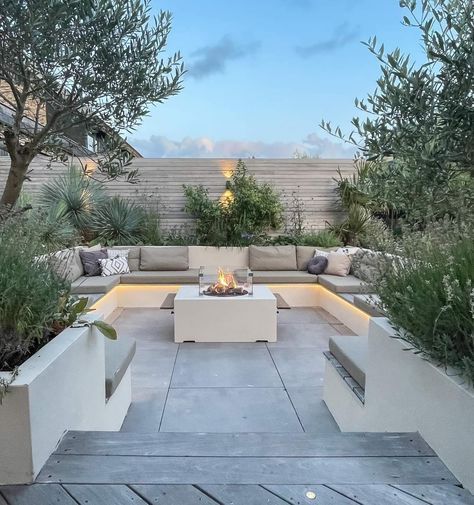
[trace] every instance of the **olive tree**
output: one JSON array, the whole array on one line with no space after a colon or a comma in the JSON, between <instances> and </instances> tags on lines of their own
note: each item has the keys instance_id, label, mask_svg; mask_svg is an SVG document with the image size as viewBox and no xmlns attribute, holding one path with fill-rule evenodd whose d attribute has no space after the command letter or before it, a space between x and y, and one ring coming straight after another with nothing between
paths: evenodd
<instances>
[{"instance_id":1,"label":"olive tree","mask_svg":"<svg viewBox=\"0 0 474 505\"><path fill-rule=\"evenodd\" d=\"M0 84L0 101L12 110L11 121L2 121L0 133L11 160L10 169L0 201L0 206L12 207L17 200L33 159L40 153L63 158L68 150L67 132L80 126L90 131L99 130L109 132L106 150L98 161L96 170L106 178L127 177L130 181L136 174L129 166L129 156L124 153L122 135L133 130L148 112L150 105L159 103L180 91L183 66L179 52L163 57L171 27L171 16L169 12L160 12L156 18L151 16L150 0L0 0ZM46 121L38 120L46 108L48 112Z\"/></svg>"},{"instance_id":2,"label":"olive tree","mask_svg":"<svg viewBox=\"0 0 474 505\"><path fill-rule=\"evenodd\" d=\"M374 37L365 44L380 62L381 72L376 91L364 100L356 100L355 104L363 113L364 118L355 117L352 121L355 131L345 136L339 128L333 128L329 122L321 121L322 128L334 135L358 146L363 156L378 163L380 168L378 184L381 192L391 195L395 204L420 214L433 215L449 212L472 195L474 168L474 3L470 0L401 0L400 5L407 10L402 24L419 32L424 54L423 61L416 63L410 55L404 55L400 49L389 51Z\"/></svg>"}]
</instances>

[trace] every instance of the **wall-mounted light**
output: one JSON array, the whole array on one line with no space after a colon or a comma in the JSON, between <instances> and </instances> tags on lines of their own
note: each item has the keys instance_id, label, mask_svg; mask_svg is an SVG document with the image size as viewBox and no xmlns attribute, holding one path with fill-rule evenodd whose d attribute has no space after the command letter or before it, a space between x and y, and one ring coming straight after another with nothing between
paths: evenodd
<instances>
[{"instance_id":1,"label":"wall-mounted light","mask_svg":"<svg viewBox=\"0 0 474 505\"><path fill-rule=\"evenodd\" d=\"M222 174L226 179L230 179L232 176L235 170L236 162L233 160L220 160L219 162L220 170Z\"/></svg>"}]
</instances>

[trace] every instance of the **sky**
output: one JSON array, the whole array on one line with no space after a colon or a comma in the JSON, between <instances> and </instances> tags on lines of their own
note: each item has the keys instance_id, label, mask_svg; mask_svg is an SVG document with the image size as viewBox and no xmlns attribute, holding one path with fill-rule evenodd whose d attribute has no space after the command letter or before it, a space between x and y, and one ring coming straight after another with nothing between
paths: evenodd
<instances>
[{"instance_id":1,"label":"sky","mask_svg":"<svg viewBox=\"0 0 474 505\"><path fill-rule=\"evenodd\" d=\"M422 56L418 33L414 29L405 27L401 23L404 11L395 0L152 0L153 13L168 9L173 14L173 25L164 56L180 50L187 71L182 92L155 107L128 139L145 157L225 157L292 158L295 151L319 158L352 158L355 149L326 134L319 126L322 119L329 120L344 131L351 131L351 118L358 113L354 105L354 98L363 98L375 90L380 71L378 62L362 43L375 35L389 50L398 47L421 60Z\"/></svg>"}]
</instances>

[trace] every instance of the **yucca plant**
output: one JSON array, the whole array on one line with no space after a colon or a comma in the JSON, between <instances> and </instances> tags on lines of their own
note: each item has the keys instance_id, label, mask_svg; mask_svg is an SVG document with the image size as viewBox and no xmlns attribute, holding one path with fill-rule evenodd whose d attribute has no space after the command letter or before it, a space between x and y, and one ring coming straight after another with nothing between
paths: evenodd
<instances>
[{"instance_id":1,"label":"yucca plant","mask_svg":"<svg viewBox=\"0 0 474 505\"><path fill-rule=\"evenodd\" d=\"M95 210L91 217L91 229L96 235L96 240L102 244L107 245L128 245L137 244L143 241L147 223L146 214L143 208L137 205L119 197L114 197L107 200Z\"/></svg>"},{"instance_id":2,"label":"yucca plant","mask_svg":"<svg viewBox=\"0 0 474 505\"><path fill-rule=\"evenodd\" d=\"M106 195L100 182L94 180L87 176L81 168L75 166L71 166L66 174L56 177L44 185L41 190L39 201L42 207L48 209L53 209L57 216L63 215L70 223L73 227L87 237L90 227L90 222L93 211L106 200Z\"/></svg>"}]
</instances>

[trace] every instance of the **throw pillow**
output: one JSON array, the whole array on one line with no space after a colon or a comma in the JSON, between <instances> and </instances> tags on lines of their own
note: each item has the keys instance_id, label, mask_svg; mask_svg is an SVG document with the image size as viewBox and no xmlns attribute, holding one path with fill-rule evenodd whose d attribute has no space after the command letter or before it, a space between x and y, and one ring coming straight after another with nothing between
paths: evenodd
<instances>
[{"instance_id":1,"label":"throw pillow","mask_svg":"<svg viewBox=\"0 0 474 505\"><path fill-rule=\"evenodd\" d=\"M318 249L315 249L314 256L312 257L316 257L320 256L325 257L327 258L330 252L331 251L326 251Z\"/></svg>"},{"instance_id":2,"label":"throw pillow","mask_svg":"<svg viewBox=\"0 0 474 505\"><path fill-rule=\"evenodd\" d=\"M113 275L130 273L130 271L127 258L123 257L116 257L114 258L100 259L101 276L109 276Z\"/></svg>"},{"instance_id":3,"label":"throw pillow","mask_svg":"<svg viewBox=\"0 0 474 505\"><path fill-rule=\"evenodd\" d=\"M321 256L315 256L309 261L308 266L308 271L310 274L317 275L322 274L325 270L328 264L328 260L327 257Z\"/></svg>"},{"instance_id":4,"label":"throw pillow","mask_svg":"<svg viewBox=\"0 0 474 505\"><path fill-rule=\"evenodd\" d=\"M130 253L130 249L108 249L107 252L108 258L111 259L118 257L124 257L128 259L129 253Z\"/></svg>"},{"instance_id":5,"label":"throw pillow","mask_svg":"<svg viewBox=\"0 0 474 505\"><path fill-rule=\"evenodd\" d=\"M97 276L101 275L101 271L99 261L107 258L107 249L103 249L98 251L82 250L79 251L79 255L83 265L84 271L85 276Z\"/></svg>"},{"instance_id":6,"label":"throw pillow","mask_svg":"<svg viewBox=\"0 0 474 505\"><path fill-rule=\"evenodd\" d=\"M327 255L328 264L324 272L326 274L334 275L339 276L346 276L349 274L351 267L351 260L350 256L344 253L336 252L332 252Z\"/></svg>"}]
</instances>

